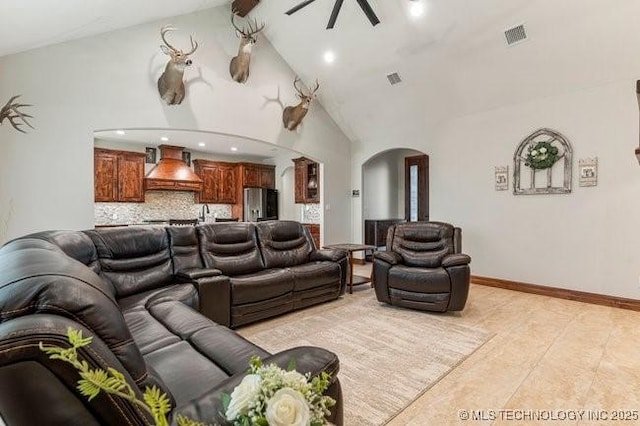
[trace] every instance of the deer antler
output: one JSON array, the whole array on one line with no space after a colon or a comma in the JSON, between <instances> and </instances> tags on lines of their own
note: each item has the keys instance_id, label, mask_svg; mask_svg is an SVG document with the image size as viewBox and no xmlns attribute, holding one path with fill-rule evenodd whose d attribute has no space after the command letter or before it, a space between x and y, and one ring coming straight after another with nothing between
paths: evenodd
<instances>
[{"instance_id":1,"label":"deer antler","mask_svg":"<svg viewBox=\"0 0 640 426\"><path fill-rule=\"evenodd\" d=\"M162 40L168 48L175 52L179 50L177 49L168 42L165 37L166 33L177 30L170 24L166 25L161 28L161 36Z\"/></svg>"},{"instance_id":2,"label":"deer antler","mask_svg":"<svg viewBox=\"0 0 640 426\"><path fill-rule=\"evenodd\" d=\"M235 11L232 10L231 15L231 22L235 29L240 33L244 35L245 33L245 31L244 26L241 30L235 23L234 18L236 14L235 15Z\"/></svg>"},{"instance_id":3,"label":"deer antler","mask_svg":"<svg viewBox=\"0 0 640 426\"><path fill-rule=\"evenodd\" d=\"M258 33L264 29L265 25L265 24L263 21L260 27L258 27L257 20L258 19L254 19L255 29L254 29L249 20L248 24L250 29L250 31L248 35L253 35Z\"/></svg>"},{"instance_id":4,"label":"deer antler","mask_svg":"<svg viewBox=\"0 0 640 426\"><path fill-rule=\"evenodd\" d=\"M297 92L298 92L299 96L305 96L304 93L300 87L296 84L300 82L300 78L297 76L296 75L293 85Z\"/></svg>"},{"instance_id":5,"label":"deer antler","mask_svg":"<svg viewBox=\"0 0 640 426\"><path fill-rule=\"evenodd\" d=\"M231 22L235 29L241 34L246 37L253 35L263 30L265 25L264 21L259 27L255 18L254 21L255 29L252 25L250 21L248 21L249 31L246 30L245 27L239 28L236 24L234 20L235 15L235 11L232 11L231 16Z\"/></svg>"},{"instance_id":6,"label":"deer antler","mask_svg":"<svg viewBox=\"0 0 640 426\"><path fill-rule=\"evenodd\" d=\"M18 108L25 107L29 107L33 105L14 103L14 101L21 95L16 95L11 98L4 107L0 108L0 125L7 118L11 124L13 128L23 133L27 132L18 127L25 124L33 129L34 127L28 122L27 118L33 118L31 115L23 113ZM20 119L22 123L15 121Z\"/></svg>"},{"instance_id":7,"label":"deer antler","mask_svg":"<svg viewBox=\"0 0 640 426\"><path fill-rule=\"evenodd\" d=\"M310 96L313 96L315 93L319 88L319 83L318 79L316 79L316 83L314 88L311 92L310 90Z\"/></svg>"},{"instance_id":8,"label":"deer antler","mask_svg":"<svg viewBox=\"0 0 640 426\"><path fill-rule=\"evenodd\" d=\"M161 37L166 46L174 52L182 52L170 44L166 39L165 35L169 32L178 30L170 24L161 27ZM193 40L193 36L190 34L190 41L192 49L188 52L183 55L189 56L194 53L198 47L198 43Z\"/></svg>"}]
</instances>

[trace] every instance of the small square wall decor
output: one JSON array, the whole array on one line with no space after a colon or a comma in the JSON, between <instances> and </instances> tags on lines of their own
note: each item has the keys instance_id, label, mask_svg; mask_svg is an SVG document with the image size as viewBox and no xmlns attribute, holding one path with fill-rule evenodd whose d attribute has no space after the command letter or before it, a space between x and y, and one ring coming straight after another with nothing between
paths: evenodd
<instances>
[{"instance_id":1,"label":"small square wall decor","mask_svg":"<svg viewBox=\"0 0 640 426\"><path fill-rule=\"evenodd\" d=\"M145 162L149 164L155 164L156 162L156 148L150 147L146 147L145 150L146 155L146 159Z\"/></svg>"},{"instance_id":2,"label":"small square wall decor","mask_svg":"<svg viewBox=\"0 0 640 426\"><path fill-rule=\"evenodd\" d=\"M495 191L503 191L508 189L508 166L495 166Z\"/></svg>"},{"instance_id":3,"label":"small square wall decor","mask_svg":"<svg viewBox=\"0 0 640 426\"><path fill-rule=\"evenodd\" d=\"M597 157L595 158L588 158L579 160L579 186L584 187L593 186L597 186Z\"/></svg>"}]
</instances>

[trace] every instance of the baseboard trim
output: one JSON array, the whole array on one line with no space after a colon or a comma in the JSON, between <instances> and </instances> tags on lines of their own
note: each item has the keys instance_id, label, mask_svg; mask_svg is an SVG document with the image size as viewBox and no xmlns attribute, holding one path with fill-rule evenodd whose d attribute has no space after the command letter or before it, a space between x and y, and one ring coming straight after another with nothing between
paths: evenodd
<instances>
[{"instance_id":1,"label":"baseboard trim","mask_svg":"<svg viewBox=\"0 0 640 426\"><path fill-rule=\"evenodd\" d=\"M579 291L539 285L482 276L472 275L471 282L475 284L506 289L522 292L587 303L636 311L640 311L640 300L604 295Z\"/></svg>"}]
</instances>

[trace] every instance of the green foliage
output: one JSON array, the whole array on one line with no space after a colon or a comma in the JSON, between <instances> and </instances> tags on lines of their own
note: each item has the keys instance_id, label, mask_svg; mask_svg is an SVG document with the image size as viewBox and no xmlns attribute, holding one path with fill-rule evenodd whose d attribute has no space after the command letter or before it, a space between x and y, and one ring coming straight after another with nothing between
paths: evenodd
<instances>
[{"instance_id":1,"label":"green foliage","mask_svg":"<svg viewBox=\"0 0 640 426\"><path fill-rule=\"evenodd\" d=\"M198 421L192 420L184 416L180 415L178 415L176 419L178 425L181 426L206 426L206 424Z\"/></svg>"},{"instance_id":2,"label":"green foliage","mask_svg":"<svg viewBox=\"0 0 640 426\"><path fill-rule=\"evenodd\" d=\"M169 426L166 416L171 410L171 402L167 395L154 386L146 388L143 395L144 401L138 399L134 390L127 382L125 376L117 370L108 367L107 371L101 369L91 369L88 363L84 360L80 361L78 357L78 349L89 345L92 341L92 337L82 338L82 331L69 328L66 334L71 347L65 348L54 346L45 346L41 341L38 347L52 359L58 359L69 363L79 371L78 390L91 401L103 391L123 398L137 405L149 413L153 418L156 426ZM179 415L176 420L179 426L207 426L204 424Z\"/></svg>"},{"instance_id":3,"label":"green foliage","mask_svg":"<svg viewBox=\"0 0 640 426\"><path fill-rule=\"evenodd\" d=\"M525 165L534 169L546 169L552 167L559 158L558 153L558 148L552 145L552 143L547 141L540 141L534 145L530 143L525 161Z\"/></svg>"},{"instance_id":4,"label":"green foliage","mask_svg":"<svg viewBox=\"0 0 640 426\"><path fill-rule=\"evenodd\" d=\"M143 396L145 403L148 405L152 412L156 426L169 426L165 416L171 411L171 403L166 394L162 392L156 387L152 386L151 388L147 387Z\"/></svg>"}]
</instances>

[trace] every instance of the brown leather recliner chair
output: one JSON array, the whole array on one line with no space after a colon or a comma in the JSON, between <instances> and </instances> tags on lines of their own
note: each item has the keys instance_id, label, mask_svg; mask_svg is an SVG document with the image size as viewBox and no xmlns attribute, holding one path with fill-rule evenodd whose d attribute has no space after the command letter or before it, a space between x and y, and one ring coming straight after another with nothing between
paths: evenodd
<instances>
[{"instance_id":1,"label":"brown leather recliner chair","mask_svg":"<svg viewBox=\"0 0 640 426\"><path fill-rule=\"evenodd\" d=\"M464 308L468 295L470 279L469 256L461 253L461 230L449 224L440 222L412 222L399 224L391 227L388 232L386 250L374 253L373 278L376 296L379 301L402 307L438 312L459 311Z\"/></svg>"}]
</instances>

